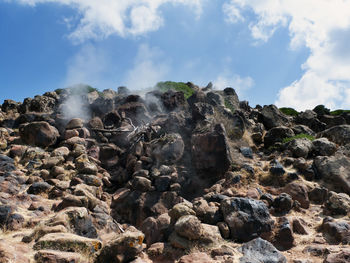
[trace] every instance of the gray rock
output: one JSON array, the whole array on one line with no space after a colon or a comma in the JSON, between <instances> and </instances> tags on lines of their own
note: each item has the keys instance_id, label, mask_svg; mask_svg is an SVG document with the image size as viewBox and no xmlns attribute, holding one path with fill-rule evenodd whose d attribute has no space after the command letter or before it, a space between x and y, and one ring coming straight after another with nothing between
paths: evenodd
<instances>
[{"instance_id":1,"label":"gray rock","mask_svg":"<svg viewBox=\"0 0 350 263\"><path fill-rule=\"evenodd\" d=\"M193 215L187 215L179 218L176 223L174 227L175 230L178 235L183 237L189 240L198 240L201 236L202 232L202 228L200 220L195 216Z\"/></svg>"},{"instance_id":2,"label":"gray rock","mask_svg":"<svg viewBox=\"0 0 350 263\"><path fill-rule=\"evenodd\" d=\"M259 121L263 123L267 130L269 130L275 127L282 126L284 126L288 124L288 118L274 105L267 105L269 106L264 106L259 116Z\"/></svg>"},{"instance_id":3,"label":"gray rock","mask_svg":"<svg viewBox=\"0 0 350 263\"><path fill-rule=\"evenodd\" d=\"M333 215L347 215L350 211L350 196L344 193L336 193L332 191L330 191L328 196L328 200L326 202L325 206L328 211Z\"/></svg>"},{"instance_id":4,"label":"gray rock","mask_svg":"<svg viewBox=\"0 0 350 263\"><path fill-rule=\"evenodd\" d=\"M11 214L12 214L13 210L14 209L10 206L6 205L0 205L0 227L2 227L6 225Z\"/></svg>"},{"instance_id":5,"label":"gray rock","mask_svg":"<svg viewBox=\"0 0 350 263\"><path fill-rule=\"evenodd\" d=\"M298 124L304 125L308 127L315 132L319 132L323 131L326 127L326 124L317 119L317 115L314 111L308 110L307 110L304 112L299 113L295 120Z\"/></svg>"},{"instance_id":6,"label":"gray rock","mask_svg":"<svg viewBox=\"0 0 350 263\"><path fill-rule=\"evenodd\" d=\"M285 173L285 170L282 164L277 160L274 160L270 162L270 166L271 166L269 170L272 175L281 176Z\"/></svg>"},{"instance_id":7,"label":"gray rock","mask_svg":"<svg viewBox=\"0 0 350 263\"><path fill-rule=\"evenodd\" d=\"M344 145L350 143L350 125L338 125L324 131L319 134L319 137L326 137L331 141L335 143L340 145Z\"/></svg>"},{"instance_id":8,"label":"gray rock","mask_svg":"<svg viewBox=\"0 0 350 263\"><path fill-rule=\"evenodd\" d=\"M329 156L335 153L337 148L335 143L331 142L326 138L318 138L320 139L315 139L312 143L312 149L313 153L317 156Z\"/></svg>"},{"instance_id":9,"label":"gray rock","mask_svg":"<svg viewBox=\"0 0 350 263\"><path fill-rule=\"evenodd\" d=\"M180 160L182 158L184 151L184 143L182 138L180 134L174 133L170 134L168 134L163 137L162 140L159 140L151 142L152 154L158 164L173 164Z\"/></svg>"},{"instance_id":10,"label":"gray rock","mask_svg":"<svg viewBox=\"0 0 350 263\"><path fill-rule=\"evenodd\" d=\"M294 245L294 239L292 227L289 221L286 217L282 217L278 219L278 226L274 239L273 243L276 248L281 251L283 251L291 249Z\"/></svg>"},{"instance_id":11,"label":"gray rock","mask_svg":"<svg viewBox=\"0 0 350 263\"><path fill-rule=\"evenodd\" d=\"M342 154L336 154L335 156L327 157L315 157L313 166L314 165L318 178L322 178L327 182L331 183L332 190L343 192L350 194L350 159Z\"/></svg>"},{"instance_id":12,"label":"gray rock","mask_svg":"<svg viewBox=\"0 0 350 263\"><path fill-rule=\"evenodd\" d=\"M229 227L231 232L231 236L234 240L243 241L248 241L259 236L262 233L271 231L274 223L270 216L269 211L267 207L264 202L252 199L246 198L229 198L222 201L220 207L224 217L225 222L227 223Z\"/></svg>"},{"instance_id":13,"label":"gray rock","mask_svg":"<svg viewBox=\"0 0 350 263\"><path fill-rule=\"evenodd\" d=\"M278 126L280 127L275 127L271 129L265 134L264 139L264 144L266 148L267 148L274 145L275 143L279 142L281 143L285 137L286 138L292 137L295 135L292 129L289 128L284 126Z\"/></svg>"},{"instance_id":14,"label":"gray rock","mask_svg":"<svg viewBox=\"0 0 350 263\"><path fill-rule=\"evenodd\" d=\"M143 192L151 191L153 188L152 189L152 184L150 180L144 177L142 177L136 176L132 181L132 185L133 189Z\"/></svg>"},{"instance_id":15,"label":"gray rock","mask_svg":"<svg viewBox=\"0 0 350 263\"><path fill-rule=\"evenodd\" d=\"M275 212L278 213L286 214L287 213L292 209L293 205L293 201L290 195L286 194L287 193L283 193L274 199L274 200L272 204L273 207Z\"/></svg>"},{"instance_id":16,"label":"gray rock","mask_svg":"<svg viewBox=\"0 0 350 263\"><path fill-rule=\"evenodd\" d=\"M328 243L333 244L340 244L338 243L349 244L350 242L350 225L345 221L337 221L330 217L326 217L323 221L320 229L325 237Z\"/></svg>"},{"instance_id":17,"label":"gray rock","mask_svg":"<svg viewBox=\"0 0 350 263\"><path fill-rule=\"evenodd\" d=\"M144 234L139 231L130 232L132 231L127 231L117 236L108 242L103 248L100 253L95 262L98 263L114 262L119 263L129 262L136 258L138 254L140 254L142 250L142 245L144 238Z\"/></svg>"},{"instance_id":18,"label":"gray rock","mask_svg":"<svg viewBox=\"0 0 350 263\"><path fill-rule=\"evenodd\" d=\"M256 239L242 245L239 249L240 251L243 255L240 259L239 263L285 263L288 261L287 260L283 254L282 254L269 242L260 238L256 238Z\"/></svg>"},{"instance_id":19,"label":"gray rock","mask_svg":"<svg viewBox=\"0 0 350 263\"><path fill-rule=\"evenodd\" d=\"M300 157L307 158L308 155L312 148L312 143L309 139L305 138L301 138L299 139L295 139L291 141L288 145L288 148L292 153L294 157L298 158Z\"/></svg>"},{"instance_id":20,"label":"gray rock","mask_svg":"<svg viewBox=\"0 0 350 263\"><path fill-rule=\"evenodd\" d=\"M349 262L350 254L350 250L344 250L337 253L332 253L328 255L324 261L324 263L347 263Z\"/></svg>"},{"instance_id":21,"label":"gray rock","mask_svg":"<svg viewBox=\"0 0 350 263\"><path fill-rule=\"evenodd\" d=\"M35 182L28 188L27 192L28 194L32 194L36 195L44 193L48 193L53 187L49 184L45 182Z\"/></svg>"},{"instance_id":22,"label":"gray rock","mask_svg":"<svg viewBox=\"0 0 350 263\"><path fill-rule=\"evenodd\" d=\"M208 119L214 115L214 109L211 105L206 103L198 102L199 103L195 103L192 108L192 117L194 121L202 121L206 119Z\"/></svg>"},{"instance_id":23,"label":"gray rock","mask_svg":"<svg viewBox=\"0 0 350 263\"><path fill-rule=\"evenodd\" d=\"M244 157L250 158L253 159L253 152L251 148L249 147L242 147L241 146L240 151Z\"/></svg>"},{"instance_id":24,"label":"gray rock","mask_svg":"<svg viewBox=\"0 0 350 263\"><path fill-rule=\"evenodd\" d=\"M6 155L0 154L0 172L10 172L15 170L17 168L14 165L14 160Z\"/></svg>"}]
</instances>

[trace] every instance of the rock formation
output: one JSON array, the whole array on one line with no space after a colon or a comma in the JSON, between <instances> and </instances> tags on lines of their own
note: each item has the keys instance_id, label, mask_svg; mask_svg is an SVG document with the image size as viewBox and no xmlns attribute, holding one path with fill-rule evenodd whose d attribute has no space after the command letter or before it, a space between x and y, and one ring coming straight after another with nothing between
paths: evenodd
<instances>
[{"instance_id":1,"label":"rock formation","mask_svg":"<svg viewBox=\"0 0 350 263\"><path fill-rule=\"evenodd\" d=\"M21 103L6 99L0 109L0 263L16 262L21 263L40 262L60 263L169 262L248 262L280 263L289 262L350 262L350 113L344 112L342 116L333 116L308 110L295 116L287 116L273 105L251 108L247 102L239 100L234 89L212 90L211 85L202 88L187 82L190 98L181 91L171 90L165 91L155 90L143 95L133 94L124 87L114 90L77 94L67 89L26 99ZM81 105L70 105L70 96L80 96ZM70 106L80 106L84 116L69 111Z\"/></svg>"}]
</instances>

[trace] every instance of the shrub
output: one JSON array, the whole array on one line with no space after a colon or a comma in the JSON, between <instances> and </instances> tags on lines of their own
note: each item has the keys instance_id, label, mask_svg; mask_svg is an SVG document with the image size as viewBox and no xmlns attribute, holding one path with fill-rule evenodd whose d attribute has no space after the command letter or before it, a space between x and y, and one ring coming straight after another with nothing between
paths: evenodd
<instances>
[{"instance_id":1,"label":"shrub","mask_svg":"<svg viewBox=\"0 0 350 263\"><path fill-rule=\"evenodd\" d=\"M224 103L225 107L228 108L233 114L235 112L235 108L234 107L228 98L225 98Z\"/></svg>"},{"instance_id":2,"label":"shrub","mask_svg":"<svg viewBox=\"0 0 350 263\"><path fill-rule=\"evenodd\" d=\"M323 105L318 105L312 110L316 113L318 114L316 115L321 115L330 114L330 109L327 108Z\"/></svg>"},{"instance_id":3,"label":"shrub","mask_svg":"<svg viewBox=\"0 0 350 263\"><path fill-rule=\"evenodd\" d=\"M338 109L339 110L331 111L330 114L336 116L340 115L344 113L350 113L350 110L346 110Z\"/></svg>"},{"instance_id":4,"label":"shrub","mask_svg":"<svg viewBox=\"0 0 350 263\"><path fill-rule=\"evenodd\" d=\"M170 90L181 91L183 92L186 99L193 95L194 91L194 90L189 87L186 83L182 82L164 81L166 82L158 82L155 87L159 90L163 92L166 92Z\"/></svg>"},{"instance_id":5,"label":"shrub","mask_svg":"<svg viewBox=\"0 0 350 263\"><path fill-rule=\"evenodd\" d=\"M300 113L299 112L292 108L287 107L283 107L279 109L280 111L286 115L291 116L296 116Z\"/></svg>"},{"instance_id":6,"label":"shrub","mask_svg":"<svg viewBox=\"0 0 350 263\"><path fill-rule=\"evenodd\" d=\"M296 135L292 137L288 137L283 139L282 142L284 144L289 142L295 139L299 139L304 138L309 139L311 141L315 140L315 137L314 136L302 133L297 135Z\"/></svg>"}]
</instances>

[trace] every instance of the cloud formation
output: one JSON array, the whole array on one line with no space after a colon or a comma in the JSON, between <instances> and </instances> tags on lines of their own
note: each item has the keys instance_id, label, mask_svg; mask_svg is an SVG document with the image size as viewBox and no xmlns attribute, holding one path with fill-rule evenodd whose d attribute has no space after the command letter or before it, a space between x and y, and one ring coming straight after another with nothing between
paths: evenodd
<instances>
[{"instance_id":1,"label":"cloud formation","mask_svg":"<svg viewBox=\"0 0 350 263\"><path fill-rule=\"evenodd\" d=\"M214 87L217 89L224 89L227 87L231 87L235 89L239 97L243 97L246 93L246 91L253 87L254 83L254 80L250 77L242 77L236 74L231 74L228 72L224 72L224 73L218 76L213 82Z\"/></svg>"},{"instance_id":2,"label":"cloud formation","mask_svg":"<svg viewBox=\"0 0 350 263\"><path fill-rule=\"evenodd\" d=\"M324 104L331 108L342 107L349 107L350 96L350 53L347 48L350 37L350 0L344 0L264 0L231 0L223 6L227 22L235 23L243 19L230 19L229 9L240 11L234 17L244 17L245 12L253 12L256 16L256 21L248 23L252 36L255 40L266 42L279 27L288 27L291 40L290 47L294 49L304 45L311 51L307 60L302 66L305 75L280 91L276 102L277 106L291 106L301 110L312 108L317 104Z\"/></svg>"},{"instance_id":3,"label":"cloud formation","mask_svg":"<svg viewBox=\"0 0 350 263\"><path fill-rule=\"evenodd\" d=\"M155 47L151 48L145 44L141 44L139 47L138 52L134 61L134 67L127 72L125 82L127 87L133 90L141 91L152 87L158 82L165 79L167 74L170 70L169 62L164 58L162 51Z\"/></svg>"},{"instance_id":4,"label":"cloud formation","mask_svg":"<svg viewBox=\"0 0 350 263\"><path fill-rule=\"evenodd\" d=\"M141 35L149 32L158 30L163 25L164 21L160 8L166 4L179 5L183 5L187 6L193 10L198 17L201 12L201 2L204 0L97 0L10 0L6 0L9 2L16 2L24 5L35 6L39 4L51 3L55 3L67 6L77 10L81 15L69 36L75 42L80 43L88 39L96 39L105 38L113 34L116 34L123 37L130 36Z\"/></svg>"}]
</instances>

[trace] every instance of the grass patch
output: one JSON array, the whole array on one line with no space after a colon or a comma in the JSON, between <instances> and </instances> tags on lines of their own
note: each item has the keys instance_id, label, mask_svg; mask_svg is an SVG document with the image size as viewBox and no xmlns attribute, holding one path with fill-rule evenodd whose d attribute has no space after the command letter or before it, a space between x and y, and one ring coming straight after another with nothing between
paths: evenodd
<instances>
[{"instance_id":1,"label":"grass patch","mask_svg":"<svg viewBox=\"0 0 350 263\"><path fill-rule=\"evenodd\" d=\"M286 115L291 116L296 116L300 113L299 112L292 108L287 107L283 107L279 109L280 111Z\"/></svg>"},{"instance_id":2,"label":"grass patch","mask_svg":"<svg viewBox=\"0 0 350 263\"><path fill-rule=\"evenodd\" d=\"M186 83L182 82L164 81L166 82L158 82L155 87L157 89L163 92L166 92L170 90L181 91L184 93L184 97L187 99L194 94L194 90L189 87Z\"/></svg>"},{"instance_id":3,"label":"grass patch","mask_svg":"<svg viewBox=\"0 0 350 263\"><path fill-rule=\"evenodd\" d=\"M344 113L350 113L350 110L345 110L340 109L332 111L329 113L334 116L336 116L340 115Z\"/></svg>"},{"instance_id":4,"label":"grass patch","mask_svg":"<svg viewBox=\"0 0 350 263\"><path fill-rule=\"evenodd\" d=\"M224 103L225 107L228 108L233 114L235 112L235 108L234 107L228 98L225 98Z\"/></svg>"},{"instance_id":5,"label":"grass patch","mask_svg":"<svg viewBox=\"0 0 350 263\"><path fill-rule=\"evenodd\" d=\"M299 139L304 138L309 139L311 141L315 140L315 137L314 136L302 133L303 134L299 134L295 136L291 137L284 138L282 141L283 144L287 143L295 139Z\"/></svg>"}]
</instances>

